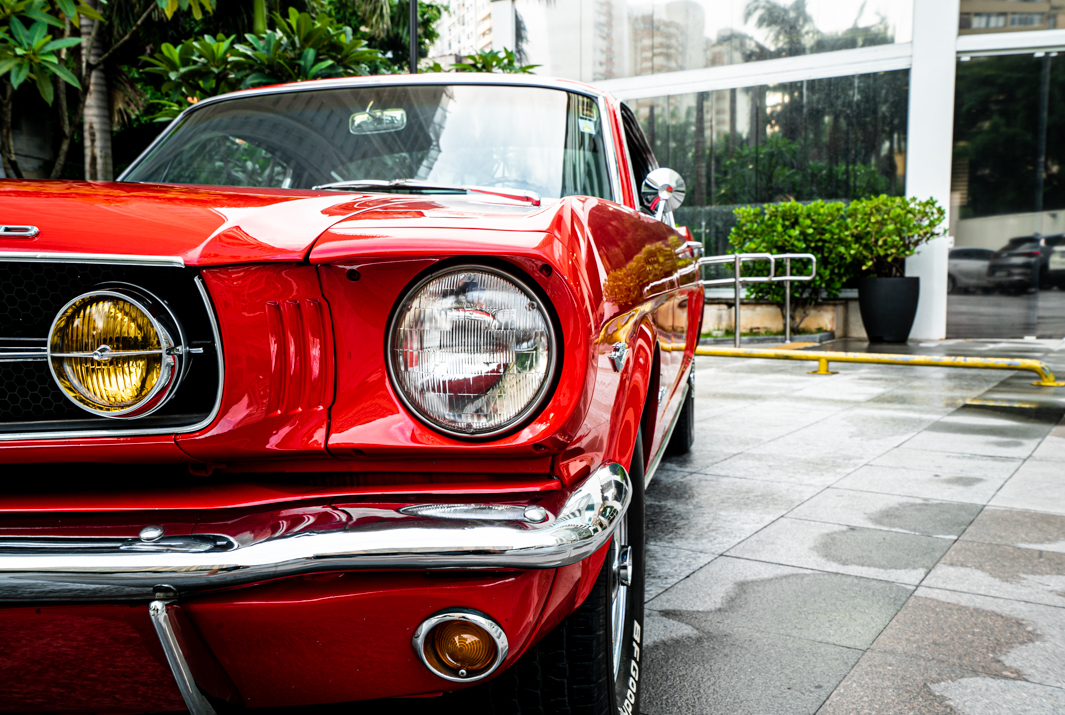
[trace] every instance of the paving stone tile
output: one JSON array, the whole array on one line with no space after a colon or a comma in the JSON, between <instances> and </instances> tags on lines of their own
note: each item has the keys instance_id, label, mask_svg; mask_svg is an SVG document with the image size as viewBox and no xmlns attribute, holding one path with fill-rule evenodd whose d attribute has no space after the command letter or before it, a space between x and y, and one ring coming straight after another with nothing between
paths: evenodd
<instances>
[{"instance_id":1,"label":"paving stone tile","mask_svg":"<svg viewBox=\"0 0 1065 715\"><path fill-rule=\"evenodd\" d=\"M712 554L681 549L673 546L665 547L648 543L645 579L645 599L649 600L686 578L716 557Z\"/></svg>"},{"instance_id":2,"label":"paving stone tile","mask_svg":"<svg viewBox=\"0 0 1065 715\"><path fill-rule=\"evenodd\" d=\"M779 485L751 480L717 477L695 474L679 480L659 484L653 483L647 493L647 543L667 547L671 546L706 553L719 554L738 543L811 496L818 488L804 485Z\"/></svg>"},{"instance_id":3,"label":"paving stone tile","mask_svg":"<svg viewBox=\"0 0 1065 715\"><path fill-rule=\"evenodd\" d=\"M1021 671L1007 665L1001 660L1015 648L1035 642L1039 638L1032 627L1022 620L990 610L945 601L923 595L912 597L872 646L874 651L889 653L950 664L991 676L1023 679Z\"/></svg>"},{"instance_id":4,"label":"paving stone tile","mask_svg":"<svg viewBox=\"0 0 1065 715\"><path fill-rule=\"evenodd\" d=\"M1004 482L1004 478L964 476L945 471L929 471L868 465L858 469L835 484L836 488L948 501L985 504L993 498Z\"/></svg>"},{"instance_id":5,"label":"paving stone tile","mask_svg":"<svg viewBox=\"0 0 1065 715\"><path fill-rule=\"evenodd\" d=\"M731 556L916 585L949 548L951 540L880 530L848 527L784 518L775 522L726 553Z\"/></svg>"},{"instance_id":6,"label":"paving stone tile","mask_svg":"<svg viewBox=\"0 0 1065 715\"><path fill-rule=\"evenodd\" d=\"M710 465L701 471L706 474L758 480L785 484L803 484L815 486L827 486L837 481L861 465L864 460L859 458L847 460L804 459L774 454L762 454L750 452L742 452Z\"/></svg>"},{"instance_id":7,"label":"paving stone tile","mask_svg":"<svg viewBox=\"0 0 1065 715\"><path fill-rule=\"evenodd\" d=\"M980 677L933 684L931 688L946 700L957 711L965 715L1059 715L1065 711L1065 690L1026 682Z\"/></svg>"},{"instance_id":8,"label":"paving stone tile","mask_svg":"<svg viewBox=\"0 0 1065 715\"><path fill-rule=\"evenodd\" d=\"M737 452L725 450L709 449L697 430L696 435L696 443L688 454L680 456L667 456L662 459L652 479L652 484L681 477L707 468L716 463L734 456Z\"/></svg>"},{"instance_id":9,"label":"paving stone tile","mask_svg":"<svg viewBox=\"0 0 1065 715\"><path fill-rule=\"evenodd\" d=\"M1059 484L1065 484L1065 463L1053 461L1030 459L1021 465L1011 478L1010 482L1047 482Z\"/></svg>"},{"instance_id":10,"label":"paving stone tile","mask_svg":"<svg viewBox=\"0 0 1065 715\"><path fill-rule=\"evenodd\" d=\"M913 498L835 488L829 488L813 497L788 514L789 518L882 529L933 536L956 537L963 532L981 510L978 505Z\"/></svg>"},{"instance_id":11,"label":"paving stone tile","mask_svg":"<svg viewBox=\"0 0 1065 715\"><path fill-rule=\"evenodd\" d=\"M859 375L852 372L845 375L825 376L797 391L794 396L809 400L827 399L851 402L865 402L885 393L893 387L889 380L883 379L864 379ZM811 368L816 370L816 363L811 363Z\"/></svg>"},{"instance_id":12,"label":"paving stone tile","mask_svg":"<svg viewBox=\"0 0 1065 715\"><path fill-rule=\"evenodd\" d=\"M960 538L964 540L1015 546L1022 548L1065 553L1065 516L1018 510L986 507Z\"/></svg>"},{"instance_id":13,"label":"paving stone tile","mask_svg":"<svg viewBox=\"0 0 1065 715\"><path fill-rule=\"evenodd\" d=\"M862 458L870 460L906 441L935 419L915 417L890 410L869 410L856 408L829 417L816 424L796 431L750 450L761 454L776 454L807 459L825 458L832 459Z\"/></svg>"},{"instance_id":14,"label":"paving stone tile","mask_svg":"<svg viewBox=\"0 0 1065 715\"><path fill-rule=\"evenodd\" d=\"M1032 453L1042 437L1015 438L973 433L953 433L924 431L904 443L907 448L975 455L1026 458Z\"/></svg>"},{"instance_id":15,"label":"paving stone tile","mask_svg":"<svg viewBox=\"0 0 1065 715\"><path fill-rule=\"evenodd\" d=\"M642 674L644 686L642 712L647 715L670 715L716 713L735 715L799 715L815 713L828 695L850 670L861 655L861 651L802 639L771 635L740 629L716 627L693 636L689 633L652 645L647 649Z\"/></svg>"},{"instance_id":16,"label":"paving stone tile","mask_svg":"<svg viewBox=\"0 0 1065 715\"><path fill-rule=\"evenodd\" d=\"M1015 410L1007 412L992 408L981 408L967 407L958 410L932 425L905 444L910 448L978 455L1009 457L1028 457L1053 427L1059 416L1057 411L1031 410L1020 413Z\"/></svg>"},{"instance_id":17,"label":"paving stone tile","mask_svg":"<svg viewBox=\"0 0 1065 715\"><path fill-rule=\"evenodd\" d=\"M699 631L681 622L672 620L652 609L646 608L643 627L643 645L646 647L686 638L696 638L700 637Z\"/></svg>"},{"instance_id":18,"label":"paving stone tile","mask_svg":"<svg viewBox=\"0 0 1065 715\"><path fill-rule=\"evenodd\" d=\"M1065 609L1007 599L995 598L925 587L920 587L907 605L893 622L873 645L873 650L891 650L951 663L992 675L1019 679L1059 688L1065 686Z\"/></svg>"},{"instance_id":19,"label":"paving stone tile","mask_svg":"<svg viewBox=\"0 0 1065 715\"><path fill-rule=\"evenodd\" d=\"M1065 554L969 541L958 541L921 583L925 586L1065 607Z\"/></svg>"},{"instance_id":20,"label":"paving stone tile","mask_svg":"<svg viewBox=\"0 0 1065 715\"><path fill-rule=\"evenodd\" d=\"M1031 455L1032 460L1044 460L1053 461L1059 464L1065 464L1065 436L1057 436L1053 433L1045 438Z\"/></svg>"},{"instance_id":21,"label":"paving stone tile","mask_svg":"<svg viewBox=\"0 0 1065 715\"><path fill-rule=\"evenodd\" d=\"M948 696L937 691L939 685L970 680L981 677L979 673L948 664L878 652L868 651L860 660L819 711L817 715L958 715L963 712L953 707ZM994 712L1004 715L1013 711L999 710ZM1013 684L1014 680L1002 682Z\"/></svg>"},{"instance_id":22,"label":"paving stone tile","mask_svg":"<svg viewBox=\"0 0 1065 715\"><path fill-rule=\"evenodd\" d=\"M946 472L951 476L961 476L1000 479L1005 479L1012 475L1023 462L1023 459L980 456L974 456L908 448L904 446L889 451L873 460L871 464L879 466L915 469L942 473Z\"/></svg>"},{"instance_id":23,"label":"paving stone tile","mask_svg":"<svg viewBox=\"0 0 1065 715\"><path fill-rule=\"evenodd\" d=\"M697 424L697 438L709 445L727 445L730 450L739 451L767 442L805 427L831 415L835 411L812 408L808 405L804 408L784 405L773 401L766 403L729 412L727 418L710 420Z\"/></svg>"},{"instance_id":24,"label":"paving stone tile","mask_svg":"<svg viewBox=\"0 0 1065 715\"><path fill-rule=\"evenodd\" d=\"M937 415L944 415L964 405L970 391L960 394L914 389L892 389L869 400L866 404L880 408L890 408L894 407L906 409L920 408L923 413Z\"/></svg>"},{"instance_id":25,"label":"paving stone tile","mask_svg":"<svg viewBox=\"0 0 1065 715\"><path fill-rule=\"evenodd\" d=\"M1065 514L1065 465L1055 462L1036 460L1029 460L1017 470L1016 474L1006 483L990 502L992 506L1006 507L1059 514Z\"/></svg>"},{"instance_id":26,"label":"paving stone tile","mask_svg":"<svg viewBox=\"0 0 1065 715\"><path fill-rule=\"evenodd\" d=\"M899 584L725 557L720 557L650 602L649 606L672 620L704 631L717 627L734 627L857 648L867 648L907 600L913 588Z\"/></svg>"}]
</instances>

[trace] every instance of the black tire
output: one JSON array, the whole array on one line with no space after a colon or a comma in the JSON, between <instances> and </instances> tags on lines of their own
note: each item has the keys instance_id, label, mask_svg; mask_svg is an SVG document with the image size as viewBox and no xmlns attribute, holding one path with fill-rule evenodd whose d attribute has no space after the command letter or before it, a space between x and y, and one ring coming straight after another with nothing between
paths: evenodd
<instances>
[{"instance_id":1,"label":"black tire","mask_svg":"<svg viewBox=\"0 0 1065 715\"><path fill-rule=\"evenodd\" d=\"M682 456L690 452L695 440L694 410L695 404L694 365L689 372L687 393L671 437L666 450L666 456Z\"/></svg>"},{"instance_id":2,"label":"black tire","mask_svg":"<svg viewBox=\"0 0 1065 715\"><path fill-rule=\"evenodd\" d=\"M948 274L947 291L948 294L954 293L957 287L957 283L955 277L952 275Z\"/></svg>"},{"instance_id":3,"label":"black tire","mask_svg":"<svg viewBox=\"0 0 1065 715\"><path fill-rule=\"evenodd\" d=\"M645 571L644 492L644 472L642 434L638 433L630 473L633 495L627 515L627 544L631 550L631 575L625 598L624 639L616 678L612 642L611 615L612 596L618 578L615 572L616 543L612 542L609 554L586 601L558 627L522 656L520 660L483 687L473 688L448 698L473 712L497 715L595 715L638 714L642 687L642 657Z\"/></svg>"}]
</instances>

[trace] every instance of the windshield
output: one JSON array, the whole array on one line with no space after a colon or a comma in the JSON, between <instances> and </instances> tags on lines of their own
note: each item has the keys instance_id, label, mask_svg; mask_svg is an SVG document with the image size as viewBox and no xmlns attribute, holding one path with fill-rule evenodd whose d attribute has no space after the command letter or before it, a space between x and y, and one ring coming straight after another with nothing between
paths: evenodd
<instances>
[{"instance_id":1,"label":"windshield","mask_svg":"<svg viewBox=\"0 0 1065 715\"><path fill-rule=\"evenodd\" d=\"M284 92L227 99L190 113L126 174L125 181L306 189L335 182L416 180L439 184L531 190L548 199L577 194L612 199L601 115L594 99L556 89L462 84L367 87Z\"/></svg>"}]
</instances>

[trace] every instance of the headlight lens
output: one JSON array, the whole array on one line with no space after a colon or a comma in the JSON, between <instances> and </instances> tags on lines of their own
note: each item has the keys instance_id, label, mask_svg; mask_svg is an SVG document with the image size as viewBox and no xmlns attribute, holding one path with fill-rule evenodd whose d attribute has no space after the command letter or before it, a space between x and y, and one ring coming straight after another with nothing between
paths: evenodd
<instances>
[{"instance_id":1,"label":"headlight lens","mask_svg":"<svg viewBox=\"0 0 1065 715\"><path fill-rule=\"evenodd\" d=\"M481 266L463 266L436 273L411 290L397 308L390 334L389 366L394 384L406 404L421 418L439 430L453 435L488 436L510 429L537 408L542 401L553 377L556 349L554 330L543 304L533 292L505 273Z\"/></svg>"},{"instance_id":2,"label":"headlight lens","mask_svg":"<svg viewBox=\"0 0 1065 715\"><path fill-rule=\"evenodd\" d=\"M79 296L65 306L54 321L49 337L49 362L52 373L63 392L76 404L94 414L111 417L129 417L142 416L158 408L169 396L180 370L178 351L170 330L152 313L152 299L115 291L101 291Z\"/></svg>"}]
</instances>

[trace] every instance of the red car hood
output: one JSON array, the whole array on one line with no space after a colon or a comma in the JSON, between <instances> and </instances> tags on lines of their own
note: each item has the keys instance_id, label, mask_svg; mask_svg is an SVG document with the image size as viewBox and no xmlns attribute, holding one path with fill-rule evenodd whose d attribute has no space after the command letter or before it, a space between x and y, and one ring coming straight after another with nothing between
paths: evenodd
<instances>
[{"instance_id":1,"label":"red car hood","mask_svg":"<svg viewBox=\"0 0 1065 715\"><path fill-rule=\"evenodd\" d=\"M218 265L250 262L303 260L318 237L331 226L348 219L357 223L365 216L366 224L380 230L392 226L493 228L499 230L546 230L556 211L502 199L474 196L435 197L260 189L200 187L122 183L11 180L0 182L0 225L34 225L40 232L34 239L0 236L0 252L110 254L181 258L189 265Z\"/></svg>"}]
</instances>

